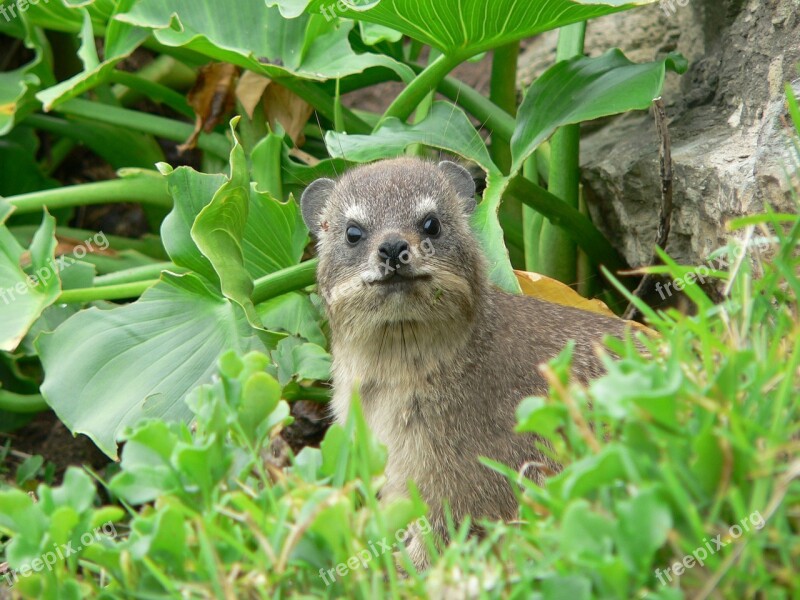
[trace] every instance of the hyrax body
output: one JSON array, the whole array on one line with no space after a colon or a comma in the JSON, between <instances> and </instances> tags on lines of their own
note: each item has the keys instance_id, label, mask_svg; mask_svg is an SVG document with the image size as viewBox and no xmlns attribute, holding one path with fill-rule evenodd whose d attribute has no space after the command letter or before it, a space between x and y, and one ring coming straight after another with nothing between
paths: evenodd
<instances>
[{"instance_id":1,"label":"hyrax body","mask_svg":"<svg viewBox=\"0 0 800 600\"><path fill-rule=\"evenodd\" d=\"M429 520L437 534L446 538L443 502L448 502L457 524L466 516L513 520L517 510L515 496L505 478L478 462L481 456L494 459L541 481L544 473L559 468L535 448L534 438L513 433L516 407L525 396L546 394L547 386L537 367L557 355L570 340L575 340L574 377L585 381L603 372L593 348L605 334L623 334L623 321L500 291L489 285L486 261L467 221L476 204L474 183L468 171L453 163L404 158L374 163L351 170L338 181L323 178L309 185L301 200L303 218L318 241L318 286L331 324L334 390L333 409L339 422L346 419L353 390L359 388L366 422L388 449L387 481L381 497L390 499L407 494L407 482L413 479L430 508ZM408 548L418 565L425 566L425 553L417 539Z\"/></svg>"}]
</instances>

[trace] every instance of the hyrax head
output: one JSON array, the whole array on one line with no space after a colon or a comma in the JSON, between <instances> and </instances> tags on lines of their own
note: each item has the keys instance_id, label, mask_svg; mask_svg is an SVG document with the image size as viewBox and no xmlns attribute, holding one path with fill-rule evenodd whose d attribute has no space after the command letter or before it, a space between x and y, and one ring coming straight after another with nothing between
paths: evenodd
<instances>
[{"instance_id":1,"label":"hyrax head","mask_svg":"<svg viewBox=\"0 0 800 600\"><path fill-rule=\"evenodd\" d=\"M353 169L337 181L322 178L309 185L301 199L302 218L317 240L319 260L318 277L319 289L331 317L379 326L391 322L421 321L449 321L465 317L472 309L484 276L483 259L467 222L476 205L474 180L466 169L451 162L432 163L411 157L377 162Z\"/></svg>"}]
</instances>

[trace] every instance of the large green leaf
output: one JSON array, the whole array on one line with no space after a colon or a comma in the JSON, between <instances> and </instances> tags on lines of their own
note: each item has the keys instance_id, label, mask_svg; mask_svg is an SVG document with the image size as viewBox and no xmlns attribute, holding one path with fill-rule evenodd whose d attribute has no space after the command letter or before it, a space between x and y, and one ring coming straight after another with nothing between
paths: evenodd
<instances>
[{"instance_id":1,"label":"large green leaf","mask_svg":"<svg viewBox=\"0 0 800 600\"><path fill-rule=\"evenodd\" d=\"M559 62L548 70L531 85L518 112L517 124L511 143L513 161L512 174L521 169L523 162L559 127L638 109L647 109L655 98L660 96L667 69L681 73L686 70L686 61L681 55L669 55L662 60L640 64L630 62L619 49L612 49L601 56L593 58L581 57Z\"/></svg>"},{"instance_id":2,"label":"large green leaf","mask_svg":"<svg viewBox=\"0 0 800 600\"><path fill-rule=\"evenodd\" d=\"M117 457L116 439L126 426L131 426L141 418L184 419L192 415L183 401L186 393L198 385L210 381L219 357L228 350L244 353L253 350L265 350L264 345L238 305L221 296L198 276L190 274L180 276L164 273L161 281L134 303L109 310L93 308L77 313L53 332L41 335L36 343L46 375L41 389L46 400L73 433L86 433L108 456Z\"/></svg>"},{"instance_id":3,"label":"large green leaf","mask_svg":"<svg viewBox=\"0 0 800 600\"><path fill-rule=\"evenodd\" d=\"M629 2L621 0L496 0L489 2L482 0L381 0L370 2L353 2L333 3L336 15L385 26L399 31L436 48L446 54L465 57L572 23L589 19L653 2L655 0L636 0ZM296 15L307 6L307 13L319 13L324 9L330 11L331 0L270 0L270 3L278 3L286 15ZM340 11L342 5L351 7Z\"/></svg>"},{"instance_id":4,"label":"large green leaf","mask_svg":"<svg viewBox=\"0 0 800 600\"><path fill-rule=\"evenodd\" d=\"M197 247L210 261L219 279L222 293L242 306L252 323L256 323L255 309L250 298L253 290L253 280L244 265L242 241L248 216L249 200L249 179L244 151L236 138L231 154L231 176L217 191L209 204L202 209L194 221L190 233Z\"/></svg>"},{"instance_id":5,"label":"large green leaf","mask_svg":"<svg viewBox=\"0 0 800 600\"><path fill-rule=\"evenodd\" d=\"M39 107L35 97L36 92L40 87L53 84L55 80L46 58L49 53L49 46L43 32L29 26L24 20L16 19L9 21L0 18L0 33L24 40L25 46L31 49L35 54L34 58L27 64L11 71L0 73L0 135L4 135L26 116Z\"/></svg>"},{"instance_id":6,"label":"large green leaf","mask_svg":"<svg viewBox=\"0 0 800 600\"><path fill-rule=\"evenodd\" d=\"M498 173L489 173L482 201L476 209L472 217L472 225L483 247L489 263L489 278L497 286L509 292L520 292L520 285L513 271L508 251L505 245L503 231L499 221L498 213L502 197L510 181Z\"/></svg>"},{"instance_id":7,"label":"large green leaf","mask_svg":"<svg viewBox=\"0 0 800 600\"><path fill-rule=\"evenodd\" d=\"M150 34L150 30L138 28L120 21L111 20L106 31L104 51L104 59L101 61L98 55L92 18L87 10L81 9L83 20L80 37L82 42L78 55L83 63L84 71L37 94L37 98L43 103L45 110L49 110L59 103L78 96L104 82L117 64L129 56ZM124 12L133 6L136 0L120 0L116 11Z\"/></svg>"},{"instance_id":8,"label":"large green leaf","mask_svg":"<svg viewBox=\"0 0 800 600\"><path fill-rule=\"evenodd\" d=\"M484 141L461 109L447 102L435 102L426 118L414 125L408 125L396 118L389 118L371 135L350 135L329 130L324 137L330 156L360 163L397 156L410 146L416 144L422 144L451 152L480 165L485 171L499 173L490 157Z\"/></svg>"},{"instance_id":9,"label":"large green leaf","mask_svg":"<svg viewBox=\"0 0 800 600\"><path fill-rule=\"evenodd\" d=\"M45 212L42 224L34 236L30 249L31 270L34 280L21 268L20 263L24 250L4 224L13 210L9 204L0 199L0 312L3 316L0 320L0 350L14 351L31 326L48 306L54 302L60 293L60 286L54 254L56 245L55 234L55 219Z\"/></svg>"},{"instance_id":10,"label":"large green leaf","mask_svg":"<svg viewBox=\"0 0 800 600\"><path fill-rule=\"evenodd\" d=\"M146 169L152 169L155 164L164 160L164 153L158 143L152 136L118 126L102 123L85 118L71 116L65 119L48 115L38 115L36 125L47 131L73 140L84 145L107 162L116 170L130 167Z\"/></svg>"},{"instance_id":11,"label":"large green leaf","mask_svg":"<svg viewBox=\"0 0 800 600\"><path fill-rule=\"evenodd\" d=\"M409 68L384 55L369 53L355 54L348 41L348 35L353 26L353 22L341 23L326 20L321 14L300 16L296 19L285 19L277 8L267 8L263 0L238 0L234 10L228 4L215 0L140 0L128 13L117 18L133 25L153 29L157 40L165 45L187 47L218 60L230 62L271 77L279 77L291 74L305 78L319 80L332 79L360 72L369 67L380 66L388 67L407 79L414 77Z\"/></svg>"}]
</instances>

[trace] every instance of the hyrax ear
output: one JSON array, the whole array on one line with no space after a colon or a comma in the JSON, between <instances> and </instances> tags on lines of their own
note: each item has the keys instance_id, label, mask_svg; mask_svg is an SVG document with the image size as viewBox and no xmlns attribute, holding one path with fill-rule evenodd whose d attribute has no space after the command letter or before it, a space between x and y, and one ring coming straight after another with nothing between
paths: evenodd
<instances>
[{"instance_id":1,"label":"hyrax ear","mask_svg":"<svg viewBox=\"0 0 800 600\"><path fill-rule=\"evenodd\" d=\"M455 163L448 161L443 161L438 164L438 169L444 174L446 178L453 187L459 197L464 200L464 209L467 214L472 213L476 206L475 196L476 188L475 183L472 176L467 169Z\"/></svg>"},{"instance_id":2,"label":"hyrax ear","mask_svg":"<svg viewBox=\"0 0 800 600\"><path fill-rule=\"evenodd\" d=\"M305 190L302 195L300 203L302 216L305 223L313 235L318 235L321 225L321 219L324 207L335 186L335 182L332 179L322 178L312 182Z\"/></svg>"}]
</instances>

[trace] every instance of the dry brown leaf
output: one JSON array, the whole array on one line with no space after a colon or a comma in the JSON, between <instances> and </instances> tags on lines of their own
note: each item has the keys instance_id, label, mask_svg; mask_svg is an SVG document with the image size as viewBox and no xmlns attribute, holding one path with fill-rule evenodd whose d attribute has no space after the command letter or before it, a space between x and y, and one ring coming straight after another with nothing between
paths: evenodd
<instances>
[{"instance_id":1,"label":"dry brown leaf","mask_svg":"<svg viewBox=\"0 0 800 600\"><path fill-rule=\"evenodd\" d=\"M86 254L92 254L110 257L116 257L119 253L109 247L104 249L89 240L83 241L67 237L56 235L57 242L54 254L56 257L64 255L72 255L77 248L83 248ZM21 255L19 261L20 267L25 268L31 265L32 259L30 251L26 250Z\"/></svg>"},{"instance_id":2,"label":"dry brown leaf","mask_svg":"<svg viewBox=\"0 0 800 600\"><path fill-rule=\"evenodd\" d=\"M533 297L556 304L572 307L607 316L616 316L601 300L584 298L570 287L559 281L540 274L515 270L515 274L525 295Z\"/></svg>"},{"instance_id":3,"label":"dry brown leaf","mask_svg":"<svg viewBox=\"0 0 800 600\"><path fill-rule=\"evenodd\" d=\"M236 89L236 96L248 116L252 119L256 109L261 101L265 117L273 131L279 123L291 139L296 147L302 146L305 140L303 132L305 125L313 111L313 107L298 96L278 83L256 73L246 71L240 79Z\"/></svg>"},{"instance_id":4,"label":"dry brown leaf","mask_svg":"<svg viewBox=\"0 0 800 600\"><path fill-rule=\"evenodd\" d=\"M281 125L297 147L302 146L305 140L303 132L305 125L313 111L313 107L291 91L276 82L272 82L267 89L264 98L265 113L271 128L275 128L277 122Z\"/></svg>"},{"instance_id":5,"label":"dry brown leaf","mask_svg":"<svg viewBox=\"0 0 800 600\"><path fill-rule=\"evenodd\" d=\"M201 131L211 132L235 106L235 91L239 70L237 66L227 63L212 63L201 68L194 86L187 96L188 102L195 112L196 118L194 131L188 140L177 148L182 152L194 148Z\"/></svg>"},{"instance_id":6,"label":"dry brown leaf","mask_svg":"<svg viewBox=\"0 0 800 600\"><path fill-rule=\"evenodd\" d=\"M270 79L259 74L249 71L245 71L240 78L236 88L236 96L249 118L252 119L256 109L262 101L265 92L267 88L271 83Z\"/></svg>"}]
</instances>

